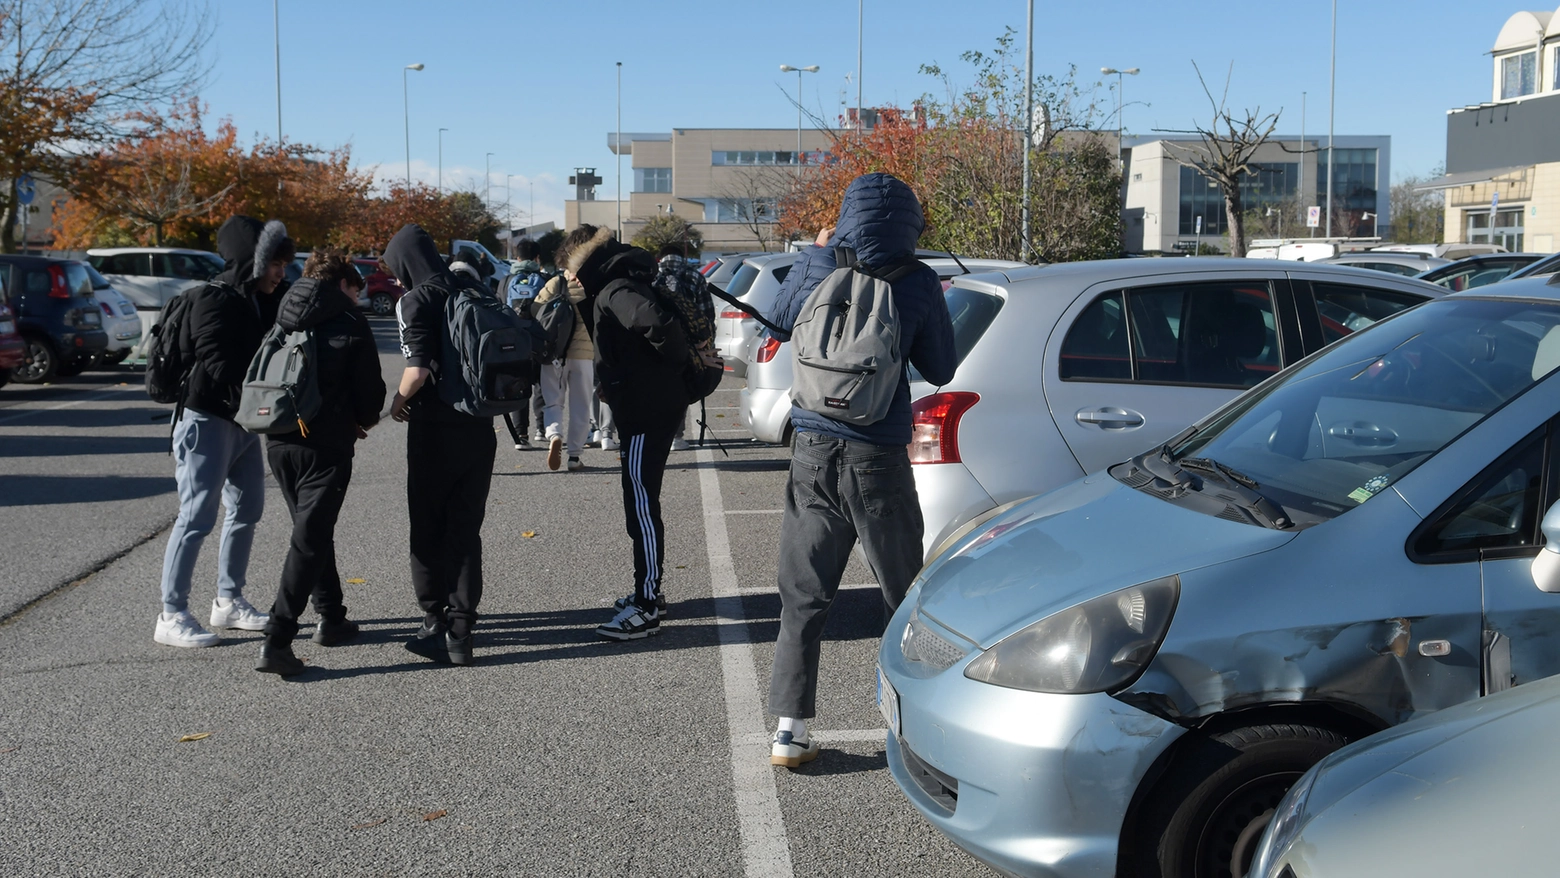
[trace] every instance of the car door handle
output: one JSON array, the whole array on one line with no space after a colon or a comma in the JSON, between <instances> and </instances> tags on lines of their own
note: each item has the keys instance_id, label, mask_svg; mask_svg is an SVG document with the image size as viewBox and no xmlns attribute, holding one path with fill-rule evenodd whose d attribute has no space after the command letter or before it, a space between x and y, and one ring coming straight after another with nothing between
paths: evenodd
<instances>
[{"instance_id":1,"label":"car door handle","mask_svg":"<svg viewBox=\"0 0 1560 878\"><path fill-rule=\"evenodd\" d=\"M1117 407L1101 407L1103 408L1080 410L1075 416L1076 421L1083 425L1091 425L1106 429L1126 429L1140 427L1146 422L1140 413Z\"/></svg>"}]
</instances>

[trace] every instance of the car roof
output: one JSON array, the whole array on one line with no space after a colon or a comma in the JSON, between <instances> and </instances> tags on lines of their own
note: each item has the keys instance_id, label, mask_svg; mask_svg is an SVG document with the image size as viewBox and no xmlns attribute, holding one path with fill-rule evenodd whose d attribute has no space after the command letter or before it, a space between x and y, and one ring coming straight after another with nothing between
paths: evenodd
<instances>
[{"instance_id":1,"label":"car roof","mask_svg":"<svg viewBox=\"0 0 1560 878\"><path fill-rule=\"evenodd\" d=\"M799 252L781 252L777 253L770 253L747 257L743 262L759 268L763 268L780 261L791 262L800 256Z\"/></svg>"},{"instance_id":2,"label":"car roof","mask_svg":"<svg viewBox=\"0 0 1560 878\"><path fill-rule=\"evenodd\" d=\"M1393 283L1418 287L1437 297L1447 294L1445 288L1411 278L1343 265L1268 259L1240 259L1225 257L1166 257L1160 258L1102 260L1052 264L982 273L998 275L1010 283L1036 279L1073 280L1080 285L1182 274L1221 274L1244 275L1274 272L1300 272L1333 274L1339 278L1380 283L1389 278Z\"/></svg>"},{"instance_id":3,"label":"car roof","mask_svg":"<svg viewBox=\"0 0 1560 878\"><path fill-rule=\"evenodd\" d=\"M86 251L89 255L100 256L147 253L152 254L184 254L213 256L221 260L220 255L210 251L188 248L146 247L119 247L115 248L93 248Z\"/></svg>"},{"instance_id":4,"label":"car roof","mask_svg":"<svg viewBox=\"0 0 1560 878\"><path fill-rule=\"evenodd\" d=\"M1340 264L1348 262L1381 262L1411 264L1432 263L1439 265L1451 264L1452 260L1412 251L1356 251L1314 261L1316 262Z\"/></svg>"},{"instance_id":5,"label":"car roof","mask_svg":"<svg viewBox=\"0 0 1560 878\"><path fill-rule=\"evenodd\" d=\"M1519 298L1553 300L1560 300L1560 287L1550 283L1552 277L1547 275L1505 280L1450 295L1463 298L1473 297L1480 298Z\"/></svg>"}]
</instances>

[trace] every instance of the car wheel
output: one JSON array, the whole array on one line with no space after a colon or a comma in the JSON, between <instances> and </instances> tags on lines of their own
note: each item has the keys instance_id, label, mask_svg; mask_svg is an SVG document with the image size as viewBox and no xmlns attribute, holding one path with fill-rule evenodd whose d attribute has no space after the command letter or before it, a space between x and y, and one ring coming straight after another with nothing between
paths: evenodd
<instances>
[{"instance_id":1,"label":"car wheel","mask_svg":"<svg viewBox=\"0 0 1560 878\"><path fill-rule=\"evenodd\" d=\"M23 364L13 370L13 380L23 384L35 384L47 382L54 378L59 367L59 358L50 342L38 336L29 335L24 338L25 358Z\"/></svg>"},{"instance_id":2,"label":"car wheel","mask_svg":"<svg viewBox=\"0 0 1560 878\"><path fill-rule=\"evenodd\" d=\"M1306 770L1348 742L1344 736L1325 728L1294 724L1255 725L1217 734L1192 743L1189 750L1180 753L1154 792L1141 840L1152 847L1139 850L1135 866L1122 874L1166 878L1243 878L1249 870L1258 842L1281 798Z\"/></svg>"},{"instance_id":3,"label":"car wheel","mask_svg":"<svg viewBox=\"0 0 1560 878\"><path fill-rule=\"evenodd\" d=\"M373 296L370 302L370 306L372 311L376 316L385 317L391 316L394 312L394 307L395 303L390 295L386 293L378 293Z\"/></svg>"}]
</instances>

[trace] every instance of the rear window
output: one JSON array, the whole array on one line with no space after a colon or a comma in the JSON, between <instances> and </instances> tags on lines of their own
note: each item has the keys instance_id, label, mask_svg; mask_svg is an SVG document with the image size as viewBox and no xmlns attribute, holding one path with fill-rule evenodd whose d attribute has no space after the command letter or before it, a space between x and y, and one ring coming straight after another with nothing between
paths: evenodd
<instances>
[{"instance_id":1,"label":"rear window","mask_svg":"<svg viewBox=\"0 0 1560 878\"><path fill-rule=\"evenodd\" d=\"M992 324L1004 301L999 296L954 286L946 289L945 298L953 325L956 357L956 364L961 364ZM910 377L913 382L925 380L915 368L911 366Z\"/></svg>"},{"instance_id":2,"label":"rear window","mask_svg":"<svg viewBox=\"0 0 1560 878\"><path fill-rule=\"evenodd\" d=\"M93 290L101 290L111 286L110 282L89 263L85 266L91 281Z\"/></svg>"},{"instance_id":3,"label":"rear window","mask_svg":"<svg viewBox=\"0 0 1560 878\"><path fill-rule=\"evenodd\" d=\"M728 295L739 298L749 290L759 273L759 268L749 264L744 264L733 276L726 288Z\"/></svg>"}]
</instances>

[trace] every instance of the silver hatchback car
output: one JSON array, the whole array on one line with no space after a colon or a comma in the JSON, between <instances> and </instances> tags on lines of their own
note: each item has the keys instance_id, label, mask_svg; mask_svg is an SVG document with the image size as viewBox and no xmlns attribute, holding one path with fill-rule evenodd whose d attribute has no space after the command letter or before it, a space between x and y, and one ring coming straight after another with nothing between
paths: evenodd
<instances>
[{"instance_id":1,"label":"silver hatchback car","mask_svg":"<svg viewBox=\"0 0 1560 878\"><path fill-rule=\"evenodd\" d=\"M1542 543L1540 518L1560 492L1560 289L1532 280L1495 285L1409 309L1306 358L1148 452L1038 497L1016 503L960 533L928 564L895 614L880 646L878 699L888 725L887 757L892 775L919 812L958 844L1006 873L1035 876L1134 875L1144 871L1181 878L1245 874L1273 809L1296 779L1330 752L1358 738L1454 704L1560 672L1560 596L1535 589L1530 569Z\"/></svg>"},{"instance_id":2,"label":"silver hatchback car","mask_svg":"<svg viewBox=\"0 0 1560 878\"><path fill-rule=\"evenodd\" d=\"M955 278L946 294L960 363L955 379L941 388L912 378L914 437L910 453L924 517L927 556L964 523L1005 503L1051 489L1158 445L1202 416L1308 354L1383 317L1447 293L1443 288L1378 272L1275 260L1189 258L1115 260L1054 265Z\"/></svg>"},{"instance_id":3,"label":"silver hatchback car","mask_svg":"<svg viewBox=\"0 0 1560 878\"><path fill-rule=\"evenodd\" d=\"M767 254L746 259L724 291L763 315L771 308L783 282L800 254L792 252ZM761 328L756 319L727 303L722 303L715 322L715 346L726 362L726 370L738 378L745 377L750 344Z\"/></svg>"}]
</instances>

